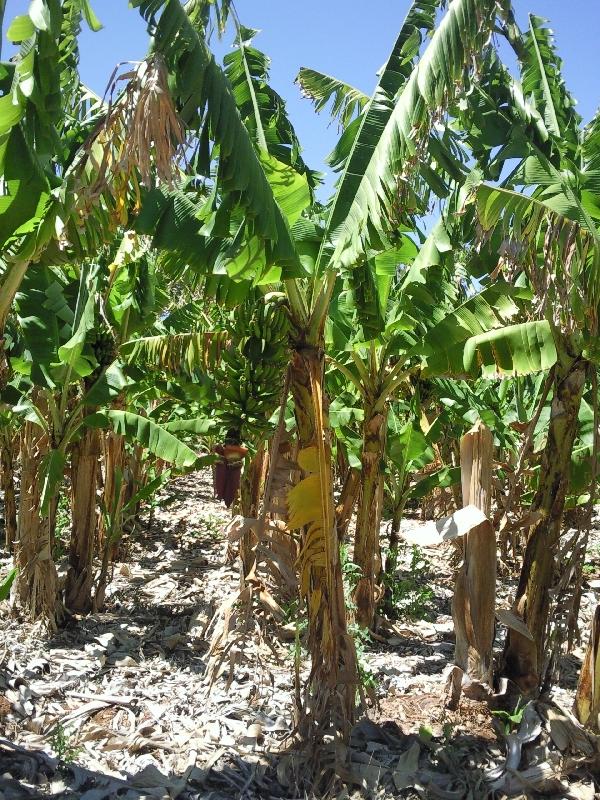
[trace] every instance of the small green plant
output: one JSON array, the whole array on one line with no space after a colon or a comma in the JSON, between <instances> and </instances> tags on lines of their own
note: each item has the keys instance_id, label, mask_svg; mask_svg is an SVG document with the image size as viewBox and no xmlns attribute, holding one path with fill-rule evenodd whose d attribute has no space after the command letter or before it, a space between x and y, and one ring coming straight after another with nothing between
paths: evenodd
<instances>
[{"instance_id":1,"label":"small green plant","mask_svg":"<svg viewBox=\"0 0 600 800\"><path fill-rule=\"evenodd\" d=\"M65 728L59 721L50 738L50 744L58 759L68 764L72 763L76 760L82 749L81 747L75 746L72 742L71 735Z\"/></svg>"},{"instance_id":2,"label":"small green plant","mask_svg":"<svg viewBox=\"0 0 600 800\"><path fill-rule=\"evenodd\" d=\"M444 722L442 728L442 732L443 737L446 742L450 742L452 738L454 733L455 723L451 722Z\"/></svg>"},{"instance_id":3,"label":"small green plant","mask_svg":"<svg viewBox=\"0 0 600 800\"><path fill-rule=\"evenodd\" d=\"M340 544L340 561L342 576L344 587L345 604L348 611L353 612L357 609L353 599L354 591L362 573L361 569L351 559L346 544Z\"/></svg>"},{"instance_id":4,"label":"small green plant","mask_svg":"<svg viewBox=\"0 0 600 800\"><path fill-rule=\"evenodd\" d=\"M425 724L421 724L419 730L419 737L422 741L426 743L430 742L433 738L433 731L429 726Z\"/></svg>"},{"instance_id":5,"label":"small green plant","mask_svg":"<svg viewBox=\"0 0 600 800\"><path fill-rule=\"evenodd\" d=\"M0 601L6 600L9 597L11 589L18 572L16 567L10 570L6 576L0 579Z\"/></svg>"},{"instance_id":6,"label":"small green plant","mask_svg":"<svg viewBox=\"0 0 600 800\"><path fill-rule=\"evenodd\" d=\"M365 660L365 656L366 650L371 641L371 638L368 630L356 624L349 624L348 631L354 638L356 652L359 683L368 693L374 693L378 687L378 683L374 672L368 666Z\"/></svg>"},{"instance_id":7,"label":"small green plant","mask_svg":"<svg viewBox=\"0 0 600 800\"><path fill-rule=\"evenodd\" d=\"M283 623L286 624L294 623L300 626L301 632L305 630L308 623L305 617L302 616L302 606L300 598L296 597L280 605L284 613Z\"/></svg>"},{"instance_id":8,"label":"small green plant","mask_svg":"<svg viewBox=\"0 0 600 800\"><path fill-rule=\"evenodd\" d=\"M499 718L503 724L505 735L509 734L521 723L525 709L527 708L528 703L521 704L521 699L519 699L512 713L502 710L492 711L492 714Z\"/></svg>"},{"instance_id":9,"label":"small green plant","mask_svg":"<svg viewBox=\"0 0 600 800\"><path fill-rule=\"evenodd\" d=\"M596 543L592 543L588 548L586 556L586 563L583 565L582 570L583 574L590 577L600 571L600 545Z\"/></svg>"},{"instance_id":10,"label":"small green plant","mask_svg":"<svg viewBox=\"0 0 600 800\"><path fill-rule=\"evenodd\" d=\"M371 640L368 630L352 622L348 627L348 632L353 636L356 650L359 684L368 692L373 693L377 687L377 681L374 673L370 670L365 661L365 651ZM352 613L357 609L353 599L354 591L362 573L360 568L350 558L347 545L340 544L340 560L344 589L345 604L348 611Z\"/></svg>"},{"instance_id":11,"label":"small green plant","mask_svg":"<svg viewBox=\"0 0 600 800\"><path fill-rule=\"evenodd\" d=\"M223 519L213 515L208 515L203 519L201 533L213 539L218 539L222 536L223 524Z\"/></svg>"},{"instance_id":12,"label":"small green plant","mask_svg":"<svg viewBox=\"0 0 600 800\"><path fill-rule=\"evenodd\" d=\"M431 615L431 604L435 597L434 592L428 582L429 575L431 571L431 564L416 545L412 545L410 559L406 577L400 578L396 575L384 575L384 582L386 589L388 610L398 617L407 617L411 619L429 619ZM398 550L397 556L405 556L407 545L403 545Z\"/></svg>"},{"instance_id":13,"label":"small green plant","mask_svg":"<svg viewBox=\"0 0 600 800\"><path fill-rule=\"evenodd\" d=\"M58 497L57 509L56 511L53 556L55 561L59 561L66 555L70 538L71 518L71 513L70 504L67 492L60 491Z\"/></svg>"}]
</instances>

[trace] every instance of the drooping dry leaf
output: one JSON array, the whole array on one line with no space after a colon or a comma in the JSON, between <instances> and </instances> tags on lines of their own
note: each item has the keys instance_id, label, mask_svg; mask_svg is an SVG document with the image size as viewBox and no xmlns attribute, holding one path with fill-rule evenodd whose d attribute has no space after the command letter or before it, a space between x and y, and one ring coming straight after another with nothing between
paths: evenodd
<instances>
[{"instance_id":1,"label":"drooping dry leaf","mask_svg":"<svg viewBox=\"0 0 600 800\"><path fill-rule=\"evenodd\" d=\"M440 544L462 537L486 523L491 524L487 516L474 505L468 505L449 516L436 521L428 522L418 531L412 530L401 533L402 538L412 544L424 546Z\"/></svg>"},{"instance_id":2,"label":"drooping dry leaf","mask_svg":"<svg viewBox=\"0 0 600 800\"><path fill-rule=\"evenodd\" d=\"M534 638L531 632L521 617L517 613L510 609L496 609L495 614L498 621L529 639L533 641Z\"/></svg>"}]
</instances>

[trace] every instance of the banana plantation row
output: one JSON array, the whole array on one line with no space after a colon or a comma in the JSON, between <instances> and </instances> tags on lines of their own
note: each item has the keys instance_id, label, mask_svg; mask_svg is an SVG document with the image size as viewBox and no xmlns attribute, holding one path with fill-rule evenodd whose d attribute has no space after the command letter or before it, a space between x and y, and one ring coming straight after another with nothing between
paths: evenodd
<instances>
[{"instance_id":1,"label":"banana plantation row","mask_svg":"<svg viewBox=\"0 0 600 800\"><path fill-rule=\"evenodd\" d=\"M371 96L316 70L302 69L296 82L318 112L328 107L341 131L328 163L339 175L333 195L325 204L315 199L321 176L306 165L283 99L269 84L269 60L226 0L131 0L149 28L149 56L114 73L102 99L80 81L78 42L81 26L101 27L88 0L35 0L27 14L3 21L16 53L0 67L0 338L0 427L6 543L16 564L0 590L33 617L57 627L71 614L100 610L122 533L132 530L141 506L175 474L212 465L217 495L242 513L241 578L255 586L256 545L284 535L297 551L291 569L307 622L311 669L299 731L308 742L347 732L354 716L358 672L348 619L369 630L388 607L404 509L428 502L454 510L475 502L460 488L461 438L478 421L470 446L489 460L486 520L460 540L462 568L454 605L461 671L488 684L503 675L518 692L530 697L551 685L562 641L550 615L565 511L586 521L592 513L597 478L600 266L600 118L584 123L564 82L551 31L538 16L519 28L508 0L413 0ZM502 659L492 665L496 537L503 563L520 574ZM67 580L59 583L55 561L57 509L67 502L71 517ZM347 607L339 553L356 511L353 559L361 575ZM581 721L598 726L595 675L578 704ZM236 36L220 67L211 53L209 32ZM585 534L570 567L575 606L585 557ZM500 59L498 42L507 43L518 59L516 75ZM384 516L392 521L385 555L380 533ZM488 568L482 573L481 544L487 535ZM491 588L491 609L480 597L482 583Z\"/></svg>"}]
</instances>

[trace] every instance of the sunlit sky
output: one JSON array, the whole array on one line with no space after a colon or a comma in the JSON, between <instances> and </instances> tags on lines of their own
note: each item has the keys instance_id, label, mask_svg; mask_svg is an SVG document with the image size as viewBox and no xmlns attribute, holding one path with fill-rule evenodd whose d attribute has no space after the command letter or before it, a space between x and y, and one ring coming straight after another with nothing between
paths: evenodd
<instances>
[{"instance_id":1,"label":"sunlit sky","mask_svg":"<svg viewBox=\"0 0 600 800\"><path fill-rule=\"evenodd\" d=\"M302 98L294 80L300 66L308 66L338 77L370 94L376 82L376 72L384 62L398 32L409 4L408 0L371 0L369 4L355 0L304 0L300 4L278 0L237 0L236 8L243 25L262 30L255 44L272 57L271 84L287 100L289 113L304 148L304 157L312 168L326 170L324 160L337 139L337 127L329 124L327 114L316 115L309 101ZM600 39L600 0L513 0L519 23L524 28L527 24L527 14L531 12L550 19L564 63L564 71L569 87L579 102L579 111L587 121L600 103L600 85L594 65ZM96 35L85 29L81 41L81 71L83 80L101 96L117 62L141 59L147 50L148 38L138 11L130 9L126 0L92 0L92 6L105 28ZM8 0L5 21L5 28L12 17L27 10L29 0ZM229 45L229 40L218 47L221 56ZM328 175L327 184L331 184L333 176Z\"/></svg>"}]
</instances>

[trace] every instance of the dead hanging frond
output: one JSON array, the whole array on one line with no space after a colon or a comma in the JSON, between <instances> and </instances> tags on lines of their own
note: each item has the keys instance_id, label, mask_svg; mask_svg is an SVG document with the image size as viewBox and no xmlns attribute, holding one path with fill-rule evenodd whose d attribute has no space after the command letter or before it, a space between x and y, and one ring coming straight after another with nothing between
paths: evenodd
<instances>
[{"instance_id":1,"label":"dead hanging frond","mask_svg":"<svg viewBox=\"0 0 600 800\"><path fill-rule=\"evenodd\" d=\"M551 318L555 327L566 335L583 330L592 335L598 331L598 307L600 299L600 238L593 223L588 221L583 212L573 219L555 211L540 199L506 189L480 184L473 191L481 242L488 242L493 232L499 231L503 238L497 267L493 275L503 270L510 277L523 270L527 273L535 294L534 314Z\"/></svg>"},{"instance_id":2,"label":"dead hanging frond","mask_svg":"<svg viewBox=\"0 0 600 800\"><path fill-rule=\"evenodd\" d=\"M177 162L184 143L184 127L176 111L168 86L168 73L161 55L156 54L136 64L129 71L118 74L118 66L111 77L105 97L107 103L105 115L85 146L78 167L75 187L82 213L89 211L102 195L108 194L121 202L130 188L139 196L138 182L149 189L161 182L171 187L177 172ZM115 99L116 90L124 81L126 86Z\"/></svg>"},{"instance_id":3,"label":"dead hanging frond","mask_svg":"<svg viewBox=\"0 0 600 800\"><path fill-rule=\"evenodd\" d=\"M208 372L220 361L222 353L227 344L229 334L225 331L206 331L150 336L122 343L120 353L127 363L141 363L175 374L183 374L192 376L198 372Z\"/></svg>"},{"instance_id":4,"label":"dead hanging frond","mask_svg":"<svg viewBox=\"0 0 600 800\"><path fill-rule=\"evenodd\" d=\"M300 733L304 741L309 742L318 750L323 741L324 731L334 731L344 737L353 723L355 694L358 682L355 646L347 628L332 490L330 435L324 411L319 360L310 352L301 367L298 355L298 369L306 369L311 407L306 409L314 427L313 440L298 452L297 461L305 477L288 491L289 529L302 531L302 544L297 564L301 596L306 604L309 622L308 635L312 663L302 708L298 709Z\"/></svg>"}]
</instances>

